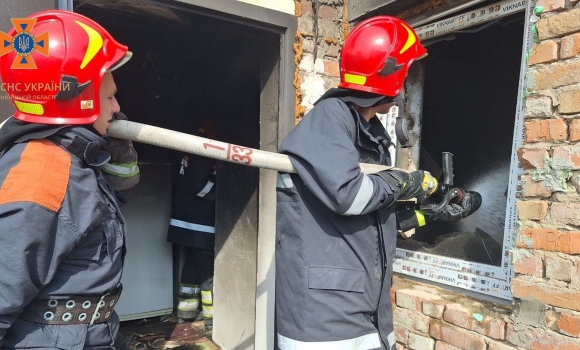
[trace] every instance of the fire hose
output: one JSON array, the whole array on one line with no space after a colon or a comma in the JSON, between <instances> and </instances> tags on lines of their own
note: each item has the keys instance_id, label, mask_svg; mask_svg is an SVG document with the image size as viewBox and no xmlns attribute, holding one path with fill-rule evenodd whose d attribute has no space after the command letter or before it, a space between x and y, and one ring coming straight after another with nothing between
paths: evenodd
<instances>
[{"instance_id":1,"label":"fire hose","mask_svg":"<svg viewBox=\"0 0 580 350\"><path fill-rule=\"evenodd\" d=\"M297 173L292 165L288 156L283 154L255 149L218 141L171 130L140 123L123 120L114 120L108 130L108 136L120 138L185 152L224 161L255 167L273 170L288 173ZM362 173L370 174L393 168L388 166L374 164L360 163Z\"/></svg>"},{"instance_id":2,"label":"fire hose","mask_svg":"<svg viewBox=\"0 0 580 350\"><path fill-rule=\"evenodd\" d=\"M108 130L108 136L115 137L148 144L229 162L288 173L297 173L287 155L240 146L158 127L125 120L114 120ZM465 191L460 188L453 188L453 171L452 154L448 152L443 152L443 181L439 183L436 194L443 198L438 202L422 205L418 208L430 214L441 212L449 202L460 202ZM361 171L366 174L376 173L383 170L393 169L395 167L365 163L360 163Z\"/></svg>"}]
</instances>

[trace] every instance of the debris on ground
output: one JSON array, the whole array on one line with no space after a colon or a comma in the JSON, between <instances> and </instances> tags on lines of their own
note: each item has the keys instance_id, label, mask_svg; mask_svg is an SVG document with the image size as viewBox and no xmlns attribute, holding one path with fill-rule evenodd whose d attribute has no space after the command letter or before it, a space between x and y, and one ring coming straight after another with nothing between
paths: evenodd
<instances>
[{"instance_id":1,"label":"debris on ground","mask_svg":"<svg viewBox=\"0 0 580 350\"><path fill-rule=\"evenodd\" d=\"M163 349L186 350L220 350L211 340L212 332L205 329L203 320L200 321L180 323L178 318L173 314L164 316L130 321L121 322L120 330L131 350L145 350L152 349L159 350Z\"/></svg>"}]
</instances>

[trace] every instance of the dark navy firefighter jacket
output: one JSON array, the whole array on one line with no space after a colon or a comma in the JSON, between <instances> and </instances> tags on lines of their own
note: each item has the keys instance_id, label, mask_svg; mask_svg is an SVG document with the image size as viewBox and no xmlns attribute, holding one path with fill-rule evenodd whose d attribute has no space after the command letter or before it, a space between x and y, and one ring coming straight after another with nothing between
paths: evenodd
<instances>
[{"instance_id":1,"label":"dark navy firefighter jacket","mask_svg":"<svg viewBox=\"0 0 580 350\"><path fill-rule=\"evenodd\" d=\"M172 211L167 240L172 243L205 250L214 250L215 240L215 160L197 155L185 154L182 158L172 196Z\"/></svg>"},{"instance_id":2,"label":"dark navy firefighter jacket","mask_svg":"<svg viewBox=\"0 0 580 350\"><path fill-rule=\"evenodd\" d=\"M44 126L39 124L28 124L11 119L4 126L0 135L0 150L7 149L0 159L0 349L127 349L119 330L119 319L115 312L105 323L65 325L35 323L19 319L22 310L33 300L67 299L73 296L98 296L115 290L120 283L125 249L125 222L114 192L102 175L101 166L110 160L110 155L102 150L105 145L104 139L83 127Z\"/></svg>"},{"instance_id":3,"label":"dark navy firefighter jacket","mask_svg":"<svg viewBox=\"0 0 580 350\"><path fill-rule=\"evenodd\" d=\"M279 174L277 190L276 292L278 347L283 350L336 350L395 349L395 340L390 299L390 290L392 282L392 265L396 247L396 222L392 192L385 181L377 175L365 175L360 171L359 162L390 165L388 147L390 140L380 121L375 117L368 123L353 109L338 98L327 98L318 103L291 132L281 145L280 152L289 156L298 174Z\"/></svg>"}]
</instances>

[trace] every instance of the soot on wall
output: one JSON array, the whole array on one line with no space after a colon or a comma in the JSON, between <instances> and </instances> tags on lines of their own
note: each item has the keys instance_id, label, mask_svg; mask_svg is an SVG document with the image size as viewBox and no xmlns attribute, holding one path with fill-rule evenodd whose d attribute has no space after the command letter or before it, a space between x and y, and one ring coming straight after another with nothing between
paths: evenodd
<instances>
[{"instance_id":1,"label":"soot on wall","mask_svg":"<svg viewBox=\"0 0 580 350\"><path fill-rule=\"evenodd\" d=\"M113 73L118 89L117 98L122 110L130 120L191 134L197 134L198 126L203 118L215 119L218 140L255 148L259 147L260 71L260 38L266 35L259 30L223 20L181 10L163 9L164 13L171 10L171 15L165 17L133 9L101 8L83 4L74 10L95 20L108 30L118 41L128 46L134 55L128 63ZM171 163L175 165L181 160L181 152L141 143L134 143L141 161Z\"/></svg>"},{"instance_id":2,"label":"soot on wall","mask_svg":"<svg viewBox=\"0 0 580 350\"><path fill-rule=\"evenodd\" d=\"M520 14L503 19L498 23L475 33L456 33L454 40L437 42L427 47L429 55L425 59L425 74L421 144L423 149L440 165L442 152L454 153L454 185L482 193L483 201L481 208L472 216L457 223L434 222L418 230L411 240L398 242L400 247L489 264L497 265L501 264L507 189L517 100L524 17Z\"/></svg>"}]
</instances>

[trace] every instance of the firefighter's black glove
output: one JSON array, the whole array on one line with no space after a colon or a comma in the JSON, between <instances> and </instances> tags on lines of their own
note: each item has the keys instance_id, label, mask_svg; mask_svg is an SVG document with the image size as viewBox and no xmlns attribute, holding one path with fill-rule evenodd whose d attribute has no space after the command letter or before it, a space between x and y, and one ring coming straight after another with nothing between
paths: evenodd
<instances>
[{"instance_id":1,"label":"firefighter's black glove","mask_svg":"<svg viewBox=\"0 0 580 350\"><path fill-rule=\"evenodd\" d=\"M385 180L395 196L395 200L405 200L415 198L421 200L434 193L437 187L437 181L428 171L420 171L406 172L402 170L390 169L376 173Z\"/></svg>"},{"instance_id":2,"label":"firefighter's black glove","mask_svg":"<svg viewBox=\"0 0 580 350\"><path fill-rule=\"evenodd\" d=\"M140 179L140 174L138 164L138 156L131 141L123 139L110 137L104 137L107 143L103 150L109 153L111 157L110 161L102 166L104 176L115 191L124 191L136 186ZM128 120L127 116L121 112L114 113L114 120Z\"/></svg>"},{"instance_id":3,"label":"firefighter's black glove","mask_svg":"<svg viewBox=\"0 0 580 350\"><path fill-rule=\"evenodd\" d=\"M478 210L482 202L482 197L478 192L472 191L466 191L462 199L460 204L450 203L444 207L444 209L440 212L432 215L426 214L435 220L448 221L456 221L469 216L477 210Z\"/></svg>"}]
</instances>

